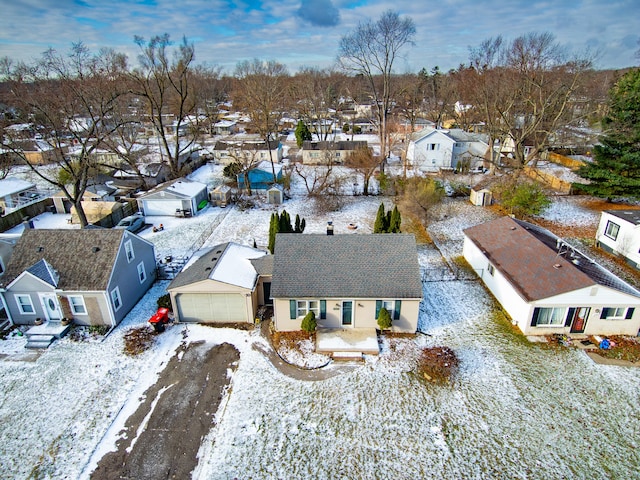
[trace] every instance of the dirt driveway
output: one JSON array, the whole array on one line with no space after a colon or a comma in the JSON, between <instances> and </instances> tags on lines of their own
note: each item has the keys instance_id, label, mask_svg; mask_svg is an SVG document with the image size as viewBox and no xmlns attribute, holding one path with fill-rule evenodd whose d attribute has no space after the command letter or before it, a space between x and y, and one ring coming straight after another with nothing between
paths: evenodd
<instances>
[{"instance_id":1,"label":"dirt driveway","mask_svg":"<svg viewBox=\"0 0 640 480\"><path fill-rule=\"evenodd\" d=\"M233 345L227 344L212 346L200 341L182 345L171 359L156 383L145 392L145 399L134 414L127 420L122 437L117 443L117 451L106 454L100 461L91 478L97 480L130 479L140 480L179 479L191 478L190 473L198 464L197 454L203 438L208 434L213 426L213 418L223 397L224 388L229 384L228 369L236 370L240 354Z\"/></svg>"}]
</instances>

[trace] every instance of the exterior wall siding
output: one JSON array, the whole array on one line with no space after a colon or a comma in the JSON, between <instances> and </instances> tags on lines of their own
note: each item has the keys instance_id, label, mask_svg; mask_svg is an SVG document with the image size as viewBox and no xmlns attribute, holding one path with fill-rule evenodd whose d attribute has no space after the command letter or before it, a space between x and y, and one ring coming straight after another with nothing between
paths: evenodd
<instances>
[{"instance_id":1,"label":"exterior wall siding","mask_svg":"<svg viewBox=\"0 0 640 480\"><path fill-rule=\"evenodd\" d=\"M376 299L358 299L350 298L304 299L300 298L294 300L326 300L326 320L316 317L318 328L378 328L376 316ZM417 329L417 322L419 311L420 299L398 299L402 301L399 320L393 320L392 331L410 333L415 333ZM301 329L302 318L290 319L290 299L276 298L274 302L274 316L276 320L276 331L296 331ZM352 326L342 326L342 301L353 301L352 315ZM379 299L391 300L382 297Z\"/></svg>"},{"instance_id":2,"label":"exterior wall siding","mask_svg":"<svg viewBox=\"0 0 640 480\"><path fill-rule=\"evenodd\" d=\"M617 291L601 285L597 285L529 303L519 295L502 274L496 269L493 275L489 274L487 268L489 261L475 245L465 236L464 247L464 257L478 273L484 283L524 335L537 335L570 334L571 325L565 325L568 308L589 307L590 312L585 325L584 335L638 335L640 327L640 298ZM557 326L531 326L533 313L535 308L549 308L556 307L565 309L564 316L565 322ZM599 318L603 308L635 308L632 319L608 320Z\"/></svg>"},{"instance_id":3,"label":"exterior wall siding","mask_svg":"<svg viewBox=\"0 0 640 480\"><path fill-rule=\"evenodd\" d=\"M636 269L640 269L640 227L606 212L602 212L597 232L597 240L599 245L606 251L621 255L626 258L629 264ZM610 221L619 226L619 231L615 240L605 235L606 225Z\"/></svg>"}]
</instances>

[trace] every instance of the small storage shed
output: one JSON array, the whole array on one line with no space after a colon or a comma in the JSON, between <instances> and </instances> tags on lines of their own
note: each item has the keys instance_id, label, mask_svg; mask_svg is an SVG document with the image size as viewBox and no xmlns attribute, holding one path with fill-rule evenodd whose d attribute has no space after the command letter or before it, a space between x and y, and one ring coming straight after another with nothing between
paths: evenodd
<instances>
[{"instance_id":1,"label":"small storage shed","mask_svg":"<svg viewBox=\"0 0 640 480\"><path fill-rule=\"evenodd\" d=\"M210 192L210 199L211 203L219 207L226 207L231 201L231 188L227 185L220 185Z\"/></svg>"},{"instance_id":2,"label":"small storage shed","mask_svg":"<svg viewBox=\"0 0 640 480\"><path fill-rule=\"evenodd\" d=\"M477 191L474 187L470 191L470 200L473 205L480 206L491 206L493 199L492 191L486 188L479 188Z\"/></svg>"},{"instance_id":3,"label":"small storage shed","mask_svg":"<svg viewBox=\"0 0 640 480\"><path fill-rule=\"evenodd\" d=\"M267 190L268 204L282 204L284 199L284 195L282 185L276 184Z\"/></svg>"},{"instance_id":4,"label":"small storage shed","mask_svg":"<svg viewBox=\"0 0 640 480\"><path fill-rule=\"evenodd\" d=\"M161 184L142 195L137 199L139 210L146 216L176 215L176 212L182 212L183 216L196 215L198 210L202 208L208 204L208 194L207 185L181 178Z\"/></svg>"}]
</instances>

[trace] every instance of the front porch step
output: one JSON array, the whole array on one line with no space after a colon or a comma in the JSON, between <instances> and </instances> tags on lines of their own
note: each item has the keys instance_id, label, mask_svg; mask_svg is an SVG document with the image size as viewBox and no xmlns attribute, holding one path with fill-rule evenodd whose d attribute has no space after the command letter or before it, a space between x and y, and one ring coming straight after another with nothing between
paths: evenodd
<instances>
[{"instance_id":1,"label":"front porch step","mask_svg":"<svg viewBox=\"0 0 640 480\"><path fill-rule=\"evenodd\" d=\"M29 337L25 348L34 349L45 349L49 347L53 342L57 338L53 335L34 335Z\"/></svg>"},{"instance_id":2,"label":"front porch step","mask_svg":"<svg viewBox=\"0 0 640 480\"><path fill-rule=\"evenodd\" d=\"M345 361L363 361L363 352L351 351L335 351L331 353L332 359L338 361L342 360Z\"/></svg>"},{"instance_id":3,"label":"front porch step","mask_svg":"<svg viewBox=\"0 0 640 480\"><path fill-rule=\"evenodd\" d=\"M3 320L0 320L0 331L8 330L10 328L11 324L11 323L8 318Z\"/></svg>"}]
</instances>

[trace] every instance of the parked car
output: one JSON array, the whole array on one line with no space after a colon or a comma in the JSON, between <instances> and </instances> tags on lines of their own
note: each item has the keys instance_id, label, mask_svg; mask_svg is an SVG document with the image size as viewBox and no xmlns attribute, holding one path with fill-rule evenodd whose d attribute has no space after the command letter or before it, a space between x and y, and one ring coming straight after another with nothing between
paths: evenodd
<instances>
[{"instance_id":1,"label":"parked car","mask_svg":"<svg viewBox=\"0 0 640 480\"><path fill-rule=\"evenodd\" d=\"M144 227L145 223L144 217L137 215L131 215L120 220L114 228L121 229L125 229L135 233L140 230Z\"/></svg>"}]
</instances>

